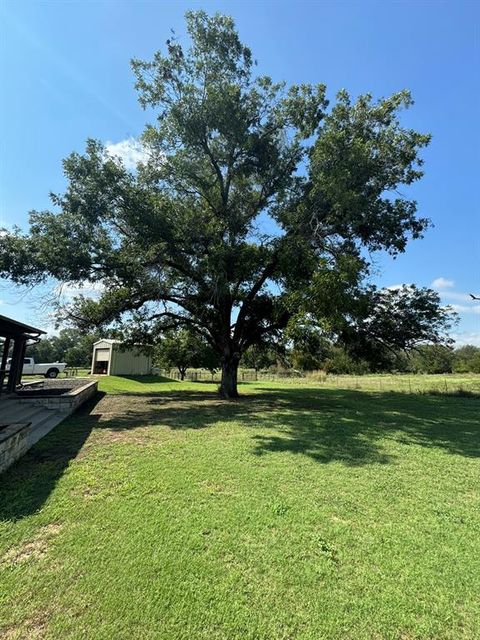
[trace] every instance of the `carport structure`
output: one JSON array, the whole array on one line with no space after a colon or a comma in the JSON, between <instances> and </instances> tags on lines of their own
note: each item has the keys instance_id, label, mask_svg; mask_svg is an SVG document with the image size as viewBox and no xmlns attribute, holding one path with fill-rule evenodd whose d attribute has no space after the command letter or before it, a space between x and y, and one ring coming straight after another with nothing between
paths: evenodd
<instances>
[{"instance_id":1,"label":"carport structure","mask_svg":"<svg viewBox=\"0 0 480 640\"><path fill-rule=\"evenodd\" d=\"M8 393L13 393L21 381L23 366L23 362L27 345L38 342L40 335L47 333L42 330L19 322L7 317L0 315L0 349L1 356L0 367L0 396L4 390ZM7 362L11 351L11 364L7 372Z\"/></svg>"}]
</instances>

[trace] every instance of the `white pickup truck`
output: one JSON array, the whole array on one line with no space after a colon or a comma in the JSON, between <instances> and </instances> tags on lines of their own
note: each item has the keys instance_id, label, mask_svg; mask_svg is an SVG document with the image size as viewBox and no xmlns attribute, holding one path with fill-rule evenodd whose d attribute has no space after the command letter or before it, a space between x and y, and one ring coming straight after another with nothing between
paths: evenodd
<instances>
[{"instance_id":1,"label":"white pickup truck","mask_svg":"<svg viewBox=\"0 0 480 640\"><path fill-rule=\"evenodd\" d=\"M22 375L42 375L46 378L56 378L60 372L63 372L67 365L66 363L35 363L33 358L25 357L23 363ZM7 369L9 371L11 359L7 361Z\"/></svg>"}]
</instances>

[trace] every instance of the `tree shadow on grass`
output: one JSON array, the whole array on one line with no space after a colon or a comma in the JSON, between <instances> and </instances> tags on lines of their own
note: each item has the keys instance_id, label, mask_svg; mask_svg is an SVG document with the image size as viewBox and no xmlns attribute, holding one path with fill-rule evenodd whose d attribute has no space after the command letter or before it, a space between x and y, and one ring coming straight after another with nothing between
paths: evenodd
<instances>
[{"instance_id":1,"label":"tree shadow on grass","mask_svg":"<svg viewBox=\"0 0 480 640\"><path fill-rule=\"evenodd\" d=\"M440 448L450 453L473 457L480 456L480 397L465 398L445 395L426 395L389 392L371 392L293 387L289 389L264 388L262 393L251 392L234 401L224 402L213 392L185 390L170 390L162 393L110 398L117 410L97 417L96 428L115 431L136 429L140 426L154 425L175 430L212 428L219 423L237 422L240 428L256 429L252 437L255 442L254 453L259 456L274 452L286 452L307 455L319 462L326 463L336 460L354 466L376 463L385 464L394 460L384 452L386 438L398 443Z\"/></svg>"},{"instance_id":2,"label":"tree shadow on grass","mask_svg":"<svg viewBox=\"0 0 480 640\"><path fill-rule=\"evenodd\" d=\"M144 384L170 383L177 381L173 378L157 375L150 374L148 375L128 375L114 376L117 378L125 379Z\"/></svg>"},{"instance_id":3,"label":"tree shadow on grass","mask_svg":"<svg viewBox=\"0 0 480 640\"><path fill-rule=\"evenodd\" d=\"M0 476L0 520L15 520L32 514L39 510L48 498L71 461L75 459L91 432L97 421L94 411L97 404L101 401L105 394L100 392L82 405L76 413L61 423L37 443L20 459L16 462Z\"/></svg>"},{"instance_id":4,"label":"tree shadow on grass","mask_svg":"<svg viewBox=\"0 0 480 640\"><path fill-rule=\"evenodd\" d=\"M237 423L239 429L251 430L253 455L260 456L288 453L307 456L319 463L339 462L348 466L361 466L375 464L393 464L397 461L386 446L389 439L400 445L413 445L440 449L448 453L470 457L480 457L480 399L398 393L393 392L375 393L336 389L301 388L293 387L287 389L263 388L261 393L251 393L231 402L221 401L214 392L171 390L155 394L115 395L107 396L99 403L97 399L53 430L0 478L0 519L17 519L35 512L43 505L71 460L76 457L92 429L116 432L142 428L182 430L213 428L220 423Z\"/></svg>"},{"instance_id":5,"label":"tree shadow on grass","mask_svg":"<svg viewBox=\"0 0 480 640\"><path fill-rule=\"evenodd\" d=\"M286 451L305 454L320 462L326 463L335 460L354 466L375 463L395 462L391 457L382 452L386 439L400 444L442 449L448 453L470 457L480 457L480 397L465 398L445 395L424 395L393 392L373 393L348 390L315 390L311 389L266 389L275 393L280 400L294 396L298 410L283 416L274 433L255 435L257 455Z\"/></svg>"},{"instance_id":6,"label":"tree shadow on grass","mask_svg":"<svg viewBox=\"0 0 480 640\"><path fill-rule=\"evenodd\" d=\"M182 389L167 391L161 387L162 384L171 383L190 385L192 383L196 384L200 388L210 386L209 390L204 391L209 392L216 393L219 384L217 381L203 380L195 380L185 379L183 382L178 379L155 375L144 375L140 376L132 375L125 375L121 376L115 376L112 378L130 381L144 385L156 385L147 389L137 388L123 388L119 389L114 386L109 392L113 395L132 396L141 396L162 397L167 394L174 393L182 394L189 393L195 393L188 389L182 390ZM108 377L105 377L106 382L108 382Z\"/></svg>"}]
</instances>

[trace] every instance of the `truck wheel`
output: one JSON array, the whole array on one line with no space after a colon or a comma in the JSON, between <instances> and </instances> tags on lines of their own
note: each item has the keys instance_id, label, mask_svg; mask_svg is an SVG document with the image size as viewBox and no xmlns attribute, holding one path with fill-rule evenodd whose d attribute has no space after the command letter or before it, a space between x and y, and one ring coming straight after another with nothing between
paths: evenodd
<instances>
[{"instance_id":1,"label":"truck wheel","mask_svg":"<svg viewBox=\"0 0 480 640\"><path fill-rule=\"evenodd\" d=\"M59 370L56 368L51 368L46 372L45 377L46 378L48 378L53 379L57 377L59 373Z\"/></svg>"}]
</instances>

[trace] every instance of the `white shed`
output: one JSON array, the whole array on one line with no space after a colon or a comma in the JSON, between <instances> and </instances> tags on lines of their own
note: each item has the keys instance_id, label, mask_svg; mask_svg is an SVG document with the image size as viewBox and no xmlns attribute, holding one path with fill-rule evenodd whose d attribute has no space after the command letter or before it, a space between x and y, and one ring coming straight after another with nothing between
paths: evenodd
<instances>
[{"instance_id":1,"label":"white shed","mask_svg":"<svg viewBox=\"0 0 480 640\"><path fill-rule=\"evenodd\" d=\"M124 346L120 340L103 339L94 343L93 350L91 374L118 375L146 375L151 373L152 361L151 354L146 349L140 345L131 347Z\"/></svg>"}]
</instances>

